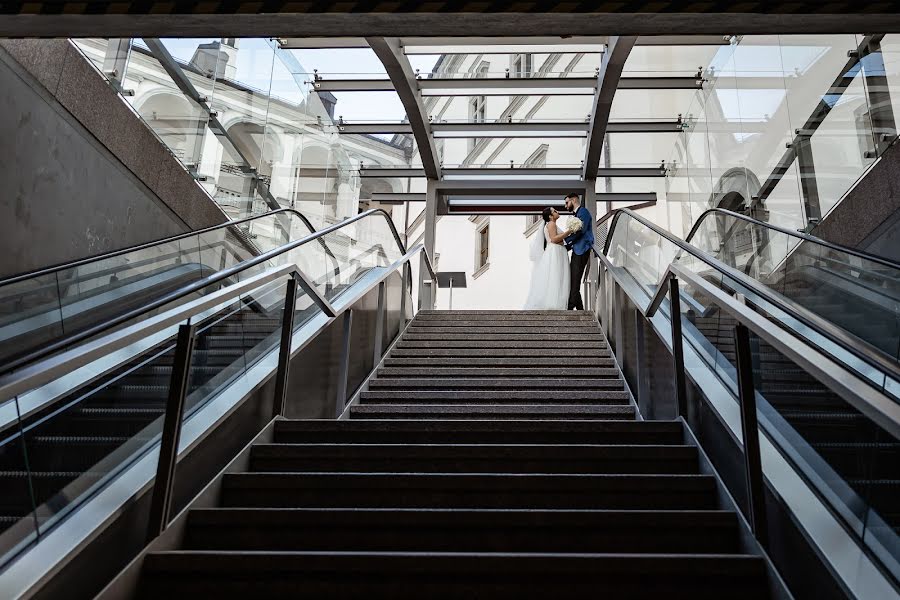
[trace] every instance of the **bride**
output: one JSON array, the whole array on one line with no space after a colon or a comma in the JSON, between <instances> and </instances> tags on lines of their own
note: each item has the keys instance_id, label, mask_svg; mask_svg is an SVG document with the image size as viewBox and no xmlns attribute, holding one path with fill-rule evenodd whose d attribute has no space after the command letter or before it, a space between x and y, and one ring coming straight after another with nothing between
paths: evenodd
<instances>
[{"instance_id":1,"label":"bride","mask_svg":"<svg viewBox=\"0 0 900 600\"><path fill-rule=\"evenodd\" d=\"M571 232L558 230L556 223L560 216L557 210L547 206L541 213L544 221L543 236L535 235L530 248L530 258L534 263L530 288L524 308L528 310L566 310L569 295L570 277L568 254L562 242Z\"/></svg>"}]
</instances>

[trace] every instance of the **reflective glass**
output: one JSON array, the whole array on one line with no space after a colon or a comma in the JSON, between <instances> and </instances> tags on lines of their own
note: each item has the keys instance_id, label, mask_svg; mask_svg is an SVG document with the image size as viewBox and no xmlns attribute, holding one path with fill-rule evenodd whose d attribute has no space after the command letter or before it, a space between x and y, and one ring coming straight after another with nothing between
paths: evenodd
<instances>
[{"instance_id":1,"label":"reflective glass","mask_svg":"<svg viewBox=\"0 0 900 600\"><path fill-rule=\"evenodd\" d=\"M0 359L4 362L21 355L60 336L64 333L61 295L56 273L50 273L12 282L0 286Z\"/></svg>"},{"instance_id":2,"label":"reflective glass","mask_svg":"<svg viewBox=\"0 0 900 600\"><path fill-rule=\"evenodd\" d=\"M36 539L38 533L34 499L31 488L31 475L23 441L19 429L20 425L18 399L13 397L5 408L13 409L14 413L3 411L3 421L0 425L0 471L2 475L4 492L0 498L0 562Z\"/></svg>"}]
</instances>

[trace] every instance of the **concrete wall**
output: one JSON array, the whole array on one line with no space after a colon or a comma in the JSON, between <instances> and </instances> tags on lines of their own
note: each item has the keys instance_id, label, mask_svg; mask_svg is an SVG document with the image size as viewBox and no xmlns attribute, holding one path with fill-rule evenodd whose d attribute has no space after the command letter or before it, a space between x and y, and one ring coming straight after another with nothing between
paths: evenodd
<instances>
[{"instance_id":1,"label":"concrete wall","mask_svg":"<svg viewBox=\"0 0 900 600\"><path fill-rule=\"evenodd\" d=\"M821 224L813 230L813 234L826 240L867 251L900 262L900 144L895 143L843 199L823 220Z\"/></svg>"},{"instance_id":2,"label":"concrete wall","mask_svg":"<svg viewBox=\"0 0 900 600\"><path fill-rule=\"evenodd\" d=\"M0 40L0 171L0 277L225 222L225 215L72 45L66 40Z\"/></svg>"}]
</instances>

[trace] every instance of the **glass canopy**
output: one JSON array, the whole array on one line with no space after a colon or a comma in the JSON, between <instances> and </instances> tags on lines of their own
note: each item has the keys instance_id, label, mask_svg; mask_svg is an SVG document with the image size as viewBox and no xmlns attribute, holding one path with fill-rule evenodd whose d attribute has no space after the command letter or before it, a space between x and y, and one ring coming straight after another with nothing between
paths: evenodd
<instances>
[{"instance_id":1,"label":"glass canopy","mask_svg":"<svg viewBox=\"0 0 900 600\"><path fill-rule=\"evenodd\" d=\"M599 200L620 202L618 194L641 194L665 204L661 223L677 232L710 206L772 211L793 228L803 229L823 218L897 135L893 116L898 99L900 42L895 35L832 35L588 38L404 38L372 48L360 37L331 43L326 40L199 39L133 40L124 48L109 40L77 39L78 47L111 79L150 127L230 214L237 216L284 206L304 207L321 224L354 214L362 201L421 201L428 179L477 182L593 181ZM125 60L121 69L110 71L110 60Z\"/></svg>"}]
</instances>

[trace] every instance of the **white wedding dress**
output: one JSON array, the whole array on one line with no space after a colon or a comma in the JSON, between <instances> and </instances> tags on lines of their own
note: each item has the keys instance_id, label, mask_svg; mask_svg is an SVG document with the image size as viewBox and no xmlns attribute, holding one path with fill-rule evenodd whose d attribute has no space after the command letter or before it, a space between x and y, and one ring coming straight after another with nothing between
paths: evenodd
<instances>
[{"instance_id":1,"label":"white wedding dress","mask_svg":"<svg viewBox=\"0 0 900 600\"><path fill-rule=\"evenodd\" d=\"M568 253L564 245L550 243L547 222L543 229L543 233L546 246L535 261L529 290L524 309L529 310L563 310L567 308L570 284L570 274Z\"/></svg>"}]
</instances>

